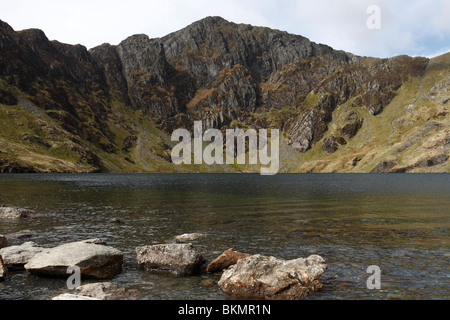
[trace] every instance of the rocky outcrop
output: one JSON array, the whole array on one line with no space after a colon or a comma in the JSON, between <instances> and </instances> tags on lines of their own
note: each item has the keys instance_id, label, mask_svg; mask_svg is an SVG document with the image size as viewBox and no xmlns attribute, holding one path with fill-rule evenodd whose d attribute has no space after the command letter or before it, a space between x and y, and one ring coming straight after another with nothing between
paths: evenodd
<instances>
[{"instance_id":1,"label":"rocky outcrop","mask_svg":"<svg viewBox=\"0 0 450 320\"><path fill-rule=\"evenodd\" d=\"M218 257L208 264L206 268L205 269L206 272L211 273L219 273L233 265L234 265L240 260L248 257L251 255L238 252L234 251L233 249L229 249L223 253Z\"/></svg>"},{"instance_id":2,"label":"rocky outcrop","mask_svg":"<svg viewBox=\"0 0 450 320\"><path fill-rule=\"evenodd\" d=\"M350 139L354 137L356 135L363 125L364 121L363 119L358 119L354 121L346 124L342 129L340 129L341 134L346 138Z\"/></svg>"},{"instance_id":3,"label":"rocky outcrop","mask_svg":"<svg viewBox=\"0 0 450 320\"><path fill-rule=\"evenodd\" d=\"M312 292L320 290L323 286L320 282L320 278L327 268L325 261L319 256L311 256L307 259L299 259L287 261L279 260L273 257L267 257L259 255L255 255L238 261L235 265L226 270L223 274L219 282L220 288L226 293L234 297L244 299L286 300L298 300L306 297Z\"/></svg>"},{"instance_id":4,"label":"rocky outcrop","mask_svg":"<svg viewBox=\"0 0 450 320\"><path fill-rule=\"evenodd\" d=\"M4 248L0 250L0 255L2 255L5 265L12 270L24 270L24 265L28 263L36 254L40 253L46 249L39 247L35 242L28 242L18 246L12 246Z\"/></svg>"},{"instance_id":5,"label":"rocky outcrop","mask_svg":"<svg viewBox=\"0 0 450 320\"><path fill-rule=\"evenodd\" d=\"M339 146L335 137L328 137L324 139L323 144L323 151L324 151L329 154L336 152L338 150Z\"/></svg>"},{"instance_id":6,"label":"rocky outcrop","mask_svg":"<svg viewBox=\"0 0 450 320\"><path fill-rule=\"evenodd\" d=\"M162 273L169 273L178 276L190 276L199 272L202 264L204 263L204 259L202 255L194 249L193 244L162 244L158 245L141 247L136 248L137 260L139 267L149 272Z\"/></svg>"},{"instance_id":7,"label":"rocky outcrop","mask_svg":"<svg viewBox=\"0 0 450 320\"><path fill-rule=\"evenodd\" d=\"M371 172L372 173L387 173L397 165L397 161L395 160L384 160L376 166Z\"/></svg>"},{"instance_id":8,"label":"rocky outcrop","mask_svg":"<svg viewBox=\"0 0 450 320\"><path fill-rule=\"evenodd\" d=\"M0 218L5 219L15 219L15 220L28 218L35 217L39 214L38 213L32 210L22 208L10 207L0 207Z\"/></svg>"},{"instance_id":9,"label":"rocky outcrop","mask_svg":"<svg viewBox=\"0 0 450 320\"><path fill-rule=\"evenodd\" d=\"M415 165L415 167L423 168L424 167L431 167L439 165L445 163L450 157L450 156L444 153L443 153L433 156L429 157L425 157L425 158L418 161Z\"/></svg>"},{"instance_id":10,"label":"rocky outcrop","mask_svg":"<svg viewBox=\"0 0 450 320\"><path fill-rule=\"evenodd\" d=\"M69 267L76 266L80 268L81 276L86 278L103 279L108 279L112 278L120 273L122 269L123 259L123 253L117 249L105 246L102 241L94 240L71 243L54 248L45 250L37 254L25 265L25 269L31 274L39 276L52 277L67 277L67 270Z\"/></svg>"}]
</instances>

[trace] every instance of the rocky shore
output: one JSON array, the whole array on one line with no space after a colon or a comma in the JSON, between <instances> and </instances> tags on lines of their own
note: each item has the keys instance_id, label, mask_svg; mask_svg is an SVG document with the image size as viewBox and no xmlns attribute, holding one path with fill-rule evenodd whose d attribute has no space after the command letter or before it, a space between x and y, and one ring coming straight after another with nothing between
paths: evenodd
<instances>
[{"instance_id":1,"label":"rocky shore","mask_svg":"<svg viewBox=\"0 0 450 320\"><path fill-rule=\"evenodd\" d=\"M194 233L175 237L174 243L169 243L143 246L135 248L137 265L143 272L171 275L177 277L188 277L201 275L202 273L221 274L218 286L225 293L238 299L285 300L298 300L306 297L313 292L320 291L323 286L320 282L321 275L328 269L325 260L318 255L286 261L258 254L254 255L239 252L232 249L227 250L212 261L207 262L202 253L190 242L206 236L202 234ZM72 275L67 271L76 266L80 271L80 280L98 281L112 280L123 271L124 255L120 250L110 247L100 239L92 239L73 242L50 248L44 248L33 242L25 242L20 245L8 246L8 236L0 235L0 281L9 281L8 274L14 272L26 272L31 276L50 278L68 278ZM128 300L141 299L138 291L119 287L110 281L81 285L73 291L68 291L58 296L48 298L55 300ZM19 208L2 208L0 218L7 219L11 218L22 219ZM33 214L26 217L37 216Z\"/></svg>"}]
</instances>

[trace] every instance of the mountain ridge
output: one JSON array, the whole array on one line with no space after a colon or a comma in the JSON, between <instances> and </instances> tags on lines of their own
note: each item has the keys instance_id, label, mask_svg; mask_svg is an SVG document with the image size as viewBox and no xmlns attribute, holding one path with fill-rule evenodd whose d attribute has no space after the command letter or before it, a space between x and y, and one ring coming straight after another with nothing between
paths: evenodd
<instances>
[{"instance_id":1,"label":"mountain ridge","mask_svg":"<svg viewBox=\"0 0 450 320\"><path fill-rule=\"evenodd\" d=\"M0 130L0 167L2 171L73 172L190 172L255 171L255 167L176 167L170 162L171 132L179 128L192 129L193 121L202 121L205 128L216 128L223 131L230 128L276 128L282 130L282 172L448 172L448 115L446 103L449 85L447 55L431 59L403 56L384 59L361 57L320 44L316 44L303 37L267 28L229 22L219 17L207 17L167 36L152 39L143 34L130 36L117 45L103 44L89 50L81 45L69 45L49 40L41 30L31 29L17 32L0 20L0 101L5 130ZM435 147L422 148L438 134L440 143ZM413 112L407 112L410 105L419 119L410 119ZM386 151L383 157L373 153L376 149ZM359 141L363 136L375 134L375 138ZM415 143L402 140L409 133ZM29 117L31 108L40 116ZM388 123L393 132L385 132ZM415 137L415 131L423 133Z\"/></svg>"}]
</instances>

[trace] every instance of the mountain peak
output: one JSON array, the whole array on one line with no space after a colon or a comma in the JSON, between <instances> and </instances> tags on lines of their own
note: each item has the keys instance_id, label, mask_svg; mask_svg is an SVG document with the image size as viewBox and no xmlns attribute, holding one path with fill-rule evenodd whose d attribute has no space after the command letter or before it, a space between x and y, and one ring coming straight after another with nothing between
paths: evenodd
<instances>
[{"instance_id":1,"label":"mountain peak","mask_svg":"<svg viewBox=\"0 0 450 320\"><path fill-rule=\"evenodd\" d=\"M208 16L204 18L194 22L189 26L198 25L213 26L217 26L226 24L230 24L232 23L223 18L219 16Z\"/></svg>"}]
</instances>

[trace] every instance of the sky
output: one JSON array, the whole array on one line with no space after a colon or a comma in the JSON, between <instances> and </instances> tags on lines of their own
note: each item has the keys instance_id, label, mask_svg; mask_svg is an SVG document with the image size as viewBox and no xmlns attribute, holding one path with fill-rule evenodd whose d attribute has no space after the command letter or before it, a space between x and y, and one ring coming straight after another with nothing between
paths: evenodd
<instances>
[{"instance_id":1,"label":"sky","mask_svg":"<svg viewBox=\"0 0 450 320\"><path fill-rule=\"evenodd\" d=\"M81 44L89 48L105 43L116 44L134 34L146 34L152 38L161 37L183 28L192 23L208 16L220 16L232 22L264 26L304 36L317 43L326 44L336 49L353 53L358 55L385 58L403 54L414 56L433 57L450 51L450 0L219 0L108 0L79 0L75 1L55 0L0 0L0 19L9 24L16 31L31 28L43 29L49 39L71 44Z\"/></svg>"}]
</instances>

